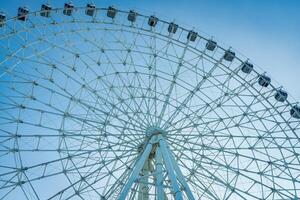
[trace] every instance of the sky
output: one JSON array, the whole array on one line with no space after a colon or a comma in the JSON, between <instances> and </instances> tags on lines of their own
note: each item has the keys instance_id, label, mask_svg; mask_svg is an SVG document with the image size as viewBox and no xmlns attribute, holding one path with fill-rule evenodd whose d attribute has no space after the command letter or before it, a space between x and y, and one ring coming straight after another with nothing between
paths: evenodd
<instances>
[{"instance_id":1,"label":"sky","mask_svg":"<svg viewBox=\"0 0 300 200\"><path fill-rule=\"evenodd\" d=\"M166 0L153 0L149 1L143 0L115 0L111 1L107 0L92 1L99 7L106 7L111 5L124 10L134 9L144 14L154 14L161 18L172 21L174 20L179 24L188 27L193 27L210 36L212 36L220 43L230 46L260 67L262 72L266 72L270 76L277 86L282 86L290 93L290 102L295 102L300 101L300 83L299 79L300 71L300 11L300 1L296 0L188 0L184 1ZM57 0L12 0L6 1L0 0L0 9L8 14L6 15L15 16L18 6L27 5L32 10L39 10L42 3L48 2L54 7L63 7L63 1ZM82 0L73 0L74 5L82 6L91 1Z\"/></svg>"},{"instance_id":2,"label":"sky","mask_svg":"<svg viewBox=\"0 0 300 200\"><path fill-rule=\"evenodd\" d=\"M232 47L241 54L250 59L271 77L276 86L283 86L293 98L289 97L290 102L300 102L300 15L300 0L184 0L126 0L98 0L93 2L99 7L107 7L111 5L122 10L134 9L139 12L145 15L154 14L167 21L173 21L186 27L195 28L205 34L213 37L220 43ZM64 1L60 0L0 0L0 10L5 12L9 16L15 16L19 6L25 6L29 7L31 11L39 10L42 3L49 2L54 8L63 6ZM85 6L88 0L72 0L76 6Z\"/></svg>"}]
</instances>

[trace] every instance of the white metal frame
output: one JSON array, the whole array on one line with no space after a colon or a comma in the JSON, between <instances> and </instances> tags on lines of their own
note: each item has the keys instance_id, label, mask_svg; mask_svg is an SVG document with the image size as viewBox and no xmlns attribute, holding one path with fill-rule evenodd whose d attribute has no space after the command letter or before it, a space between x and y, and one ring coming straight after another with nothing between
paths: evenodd
<instances>
[{"instance_id":1,"label":"white metal frame","mask_svg":"<svg viewBox=\"0 0 300 200\"><path fill-rule=\"evenodd\" d=\"M249 75L240 71L245 59L237 54L232 63L223 59L224 52L230 48L217 45L214 51L208 51L204 46L209 39L199 33L195 42L188 41L186 37L190 29L179 26L176 33L168 33L167 28L170 23L160 19L155 27L149 27L147 23L149 16L138 15L135 23L127 21L128 12L119 11L114 19L106 17L107 8L97 8L94 16L85 16L85 7L75 7L72 16L64 16L62 9L53 9L49 18L40 17L40 12L28 13L26 22L9 17L0 29L0 154L0 199L40 199L45 196L49 199L121 199L152 198L156 196L158 200L181 199L299 199L300 183L298 179L300 158L299 143L300 120L292 117L289 111L294 104L288 101L278 102L274 97L279 88L271 84L267 87L261 87L257 82L261 73L254 68ZM157 139L156 134L147 135L147 130L153 126L165 131ZM47 185L50 178L61 184L58 189L55 183L45 191L40 188L42 184Z\"/></svg>"}]
</instances>

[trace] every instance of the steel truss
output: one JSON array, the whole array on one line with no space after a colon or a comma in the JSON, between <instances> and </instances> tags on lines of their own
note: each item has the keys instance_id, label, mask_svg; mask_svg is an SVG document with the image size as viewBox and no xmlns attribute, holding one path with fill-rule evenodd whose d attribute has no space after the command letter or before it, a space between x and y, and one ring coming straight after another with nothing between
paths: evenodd
<instances>
[{"instance_id":1,"label":"steel truss","mask_svg":"<svg viewBox=\"0 0 300 200\"><path fill-rule=\"evenodd\" d=\"M173 195L176 200L183 200L183 192L185 192L189 200L195 200L195 199L179 167L176 162L174 157L168 147L164 137L160 134L156 135L153 135L147 142L144 149L138 159L127 182L124 187L120 195L119 200L125 200L134 182L140 179L140 188L138 196L138 200L145 200L149 199L149 196L147 182L147 178L146 178L149 174L149 163L153 162L153 158L150 158L150 153L155 152L155 158L156 168L154 174L156 181L156 195L158 200L165 200L166 196L164 192L164 188L163 184L164 178L162 167L165 166L166 172L165 172L169 178L171 182L171 186Z\"/></svg>"},{"instance_id":2,"label":"steel truss","mask_svg":"<svg viewBox=\"0 0 300 200\"><path fill-rule=\"evenodd\" d=\"M199 199L203 200L232 199L257 200L300 199L300 148L299 144L300 126L300 108L296 103L292 103L284 89L273 84L270 77L253 65L251 61L236 53L229 46L223 46L195 29L185 27L151 16L111 8L98 8L94 5L79 7L67 4L62 8L53 8L49 5L42 5L42 11L30 12L27 7L19 9L21 16L8 18L0 11L0 199L53 200L93 199L110 200L142 200Z\"/></svg>"}]
</instances>

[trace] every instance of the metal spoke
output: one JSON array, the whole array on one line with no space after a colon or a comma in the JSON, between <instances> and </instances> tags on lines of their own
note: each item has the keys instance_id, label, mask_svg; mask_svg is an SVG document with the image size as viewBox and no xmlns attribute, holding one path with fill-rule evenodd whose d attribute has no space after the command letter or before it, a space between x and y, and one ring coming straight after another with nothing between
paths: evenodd
<instances>
[{"instance_id":1,"label":"metal spoke","mask_svg":"<svg viewBox=\"0 0 300 200\"><path fill-rule=\"evenodd\" d=\"M224 47L196 30L140 13L124 11L113 7L99 8L91 4L79 7L67 2L63 8L55 8L45 4L41 9L49 9L49 17L41 11L28 11L22 6L19 11L24 17L8 17L0 12L0 199L71 199L131 200L224 199L300 199L300 120L300 105L292 102L282 87L276 86L267 74L230 48Z\"/></svg>"}]
</instances>

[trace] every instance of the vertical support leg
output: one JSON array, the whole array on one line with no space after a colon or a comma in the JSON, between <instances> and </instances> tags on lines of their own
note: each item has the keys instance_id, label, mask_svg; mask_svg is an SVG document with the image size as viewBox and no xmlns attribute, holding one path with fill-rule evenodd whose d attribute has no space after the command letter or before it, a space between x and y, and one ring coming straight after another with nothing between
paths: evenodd
<instances>
[{"instance_id":1,"label":"vertical support leg","mask_svg":"<svg viewBox=\"0 0 300 200\"><path fill-rule=\"evenodd\" d=\"M156 182L157 196L157 200L164 200L164 196L163 183L163 169L162 156L161 151L159 147L157 147L155 155L156 161Z\"/></svg>"},{"instance_id":2,"label":"vertical support leg","mask_svg":"<svg viewBox=\"0 0 300 200\"><path fill-rule=\"evenodd\" d=\"M149 174L149 169L150 161L151 160L147 159L144 164L141 175L142 175L141 179L141 183L139 183L138 198L138 200L148 200L149 198L148 191L149 189L148 184L149 176L148 178Z\"/></svg>"},{"instance_id":3,"label":"vertical support leg","mask_svg":"<svg viewBox=\"0 0 300 200\"><path fill-rule=\"evenodd\" d=\"M183 196L179 186L177 182L177 178L175 172L174 168L173 170L173 165L170 157L169 156L169 155L166 142L165 143L164 139L160 139L162 140L159 140L159 143L161 150L165 165L166 165L168 176L170 178L174 193L175 193L174 195L176 200L183 200Z\"/></svg>"},{"instance_id":4,"label":"vertical support leg","mask_svg":"<svg viewBox=\"0 0 300 200\"><path fill-rule=\"evenodd\" d=\"M128 181L124 187L120 195L119 200L125 200L125 199L128 194L131 187L134 182L138 178L139 174L141 171L143 167L145 162L149 157L149 155L152 149L152 144L150 143L148 143L141 156L137 162L133 170L132 169L132 173L130 176Z\"/></svg>"},{"instance_id":5,"label":"vertical support leg","mask_svg":"<svg viewBox=\"0 0 300 200\"><path fill-rule=\"evenodd\" d=\"M174 157L170 150L168 148L169 156L170 158L177 175L180 182L184 187L184 189L189 200L195 200L195 199L186 181L185 180L185 179L179 167L176 162Z\"/></svg>"}]
</instances>

